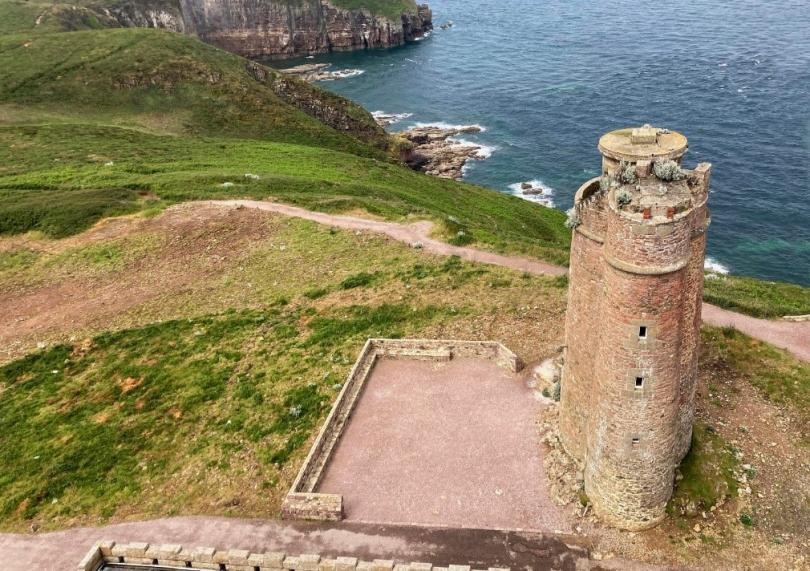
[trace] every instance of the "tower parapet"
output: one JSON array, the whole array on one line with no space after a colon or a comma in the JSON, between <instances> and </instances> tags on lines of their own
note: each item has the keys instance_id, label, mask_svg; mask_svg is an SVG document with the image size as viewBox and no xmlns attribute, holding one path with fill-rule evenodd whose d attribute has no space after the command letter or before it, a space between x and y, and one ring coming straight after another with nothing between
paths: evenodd
<instances>
[{"instance_id":1,"label":"tower parapet","mask_svg":"<svg viewBox=\"0 0 810 571\"><path fill-rule=\"evenodd\" d=\"M566 351L561 394L561 437L566 450L584 466L585 490L596 511L608 522L626 529L643 529L660 521L673 489L674 471L690 446L693 415L702 293L708 189L710 165L701 163L693 172L680 167L688 142L682 134L646 126L607 133L600 139L599 148L603 156L603 176L586 183L577 193L573 214L575 228L571 252L569 300L566 321Z\"/></svg>"}]
</instances>

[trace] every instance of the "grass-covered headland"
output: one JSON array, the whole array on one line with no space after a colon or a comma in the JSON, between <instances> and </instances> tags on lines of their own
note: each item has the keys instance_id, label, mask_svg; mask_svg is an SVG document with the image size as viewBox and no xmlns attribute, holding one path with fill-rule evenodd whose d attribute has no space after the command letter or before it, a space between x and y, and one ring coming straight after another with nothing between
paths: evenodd
<instances>
[{"instance_id":1,"label":"grass-covered headland","mask_svg":"<svg viewBox=\"0 0 810 571\"><path fill-rule=\"evenodd\" d=\"M247 68L247 61L180 34L140 29L120 29L25 36L12 34L0 38L0 172L0 233L41 230L55 237L75 233L105 215L186 200L233 197L270 197L310 208L331 211L362 210L396 220L414 216L442 221L450 216L459 221L468 236L483 245L499 249L528 252L557 263L566 263L569 238L562 213L471 185L427 177L394 163L385 150L385 136L367 112L339 97L287 78L279 90L275 72L265 69L260 81ZM307 113L314 100L338 129ZM26 209L36 213L22 220L18 214Z\"/></svg>"}]
</instances>

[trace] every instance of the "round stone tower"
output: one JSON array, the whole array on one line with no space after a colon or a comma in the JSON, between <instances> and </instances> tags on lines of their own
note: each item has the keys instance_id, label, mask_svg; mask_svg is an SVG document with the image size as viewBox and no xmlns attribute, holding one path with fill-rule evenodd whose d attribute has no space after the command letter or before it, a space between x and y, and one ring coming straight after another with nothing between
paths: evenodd
<instances>
[{"instance_id":1,"label":"round stone tower","mask_svg":"<svg viewBox=\"0 0 810 571\"><path fill-rule=\"evenodd\" d=\"M700 164L691 172L680 167L688 142L682 134L646 126L609 132L599 140L603 174L579 188L569 220L574 229L571 252L569 297L566 321L566 350L562 381L560 428L564 448L583 465L585 491L598 514L607 522L625 529L644 529L660 521L673 490L674 470L690 448L702 298L705 233L709 222L707 205L710 164Z\"/></svg>"}]
</instances>

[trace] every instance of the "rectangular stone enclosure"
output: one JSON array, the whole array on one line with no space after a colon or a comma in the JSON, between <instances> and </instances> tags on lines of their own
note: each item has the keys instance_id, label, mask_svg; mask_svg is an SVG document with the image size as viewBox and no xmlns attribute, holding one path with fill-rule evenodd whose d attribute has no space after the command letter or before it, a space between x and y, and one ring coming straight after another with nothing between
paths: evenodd
<instances>
[{"instance_id":1,"label":"rectangular stone enclosure","mask_svg":"<svg viewBox=\"0 0 810 571\"><path fill-rule=\"evenodd\" d=\"M565 529L565 518L550 499L543 470L543 452L537 419L542 404L528 384L528 375L519 359L499 343L413 340L369 340L284 504L284 517L460 527L552 531Z\"/></svg>"}]
</instances>

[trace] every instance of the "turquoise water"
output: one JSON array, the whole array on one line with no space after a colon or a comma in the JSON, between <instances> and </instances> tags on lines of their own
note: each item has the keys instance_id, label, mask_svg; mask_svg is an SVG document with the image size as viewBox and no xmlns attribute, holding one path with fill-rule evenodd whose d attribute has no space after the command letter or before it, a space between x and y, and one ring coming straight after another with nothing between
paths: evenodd
<instances>
[{"instance_id":1,"label":"turquoise water","mask_svg":"<svg viewBox=\"0 0 810 571\"><path fill-rule=\"evenodd\" d=\"M334 61L334 68L362 68L362 75L321 85L354 99L369 109L413 115L392 128L403 128L419 121L482 125L487 131L466 137L494 148L490 159L471 164L464 178L509 193L511 184L532 179L553 188L556 207L569 208L576 188L599 171L599 156L595 147L599 135L614 128L650 123L684 132L691 142L686 165L708 160L714 165L711 202L714 221L710 231L709 256L735 273L810 285L810 5L807 0L751 1L694 0L685 6L633 1L431 0L437 31L428 39L394 50L333 55L309 61ZM437 27L448 19L456 24L445 32Z\"/></svg>"}]
</instances>

